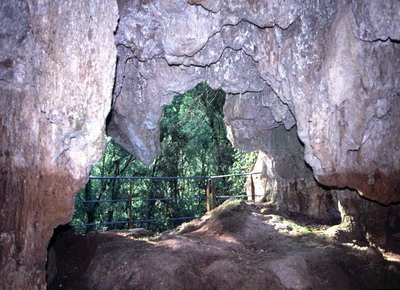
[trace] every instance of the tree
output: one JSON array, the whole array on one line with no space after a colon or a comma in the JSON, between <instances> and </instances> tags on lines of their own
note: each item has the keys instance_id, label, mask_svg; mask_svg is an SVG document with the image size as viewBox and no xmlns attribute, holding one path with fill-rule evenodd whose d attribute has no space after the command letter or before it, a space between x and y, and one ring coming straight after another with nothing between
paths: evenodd
<instances>
[{"instance_id":1,"label":"tree","mask_svg":"<svg viewBox=\"0 0 400 290\"><path fill-rule=\"evenodd\" d=\"M106 153L102 160L92 168L91 175L98 176L206 176L225 174L235 171L239 171L247 164L254 163L254 154L245 154L232 147L226 136L226 129L223 118L223 107L225 100L225 94L221 89L213 90L205 83L201 83L193 89L181 95L175 97L171 105L165 107L164 114L160 127L161 154L152 165L147 167L142 164L112 140L107 141ZM184 216L199 216L203 214L205 209L204 200L198 197L204 197L205 187L205 179L191 180L182 179L160 180L136 179L132 181L132 193L135 199L132 203L134 214L133 218L138 220L151 219L178 218ZM127 220L129 215L129 203L116 202L110 203L99 202L103 199L119 200L128 198L131 188L129 182L114 179L92 179L78 195L78 199L95 200L91 203L77 204L73 223L82 223L98 221L104 221ZM243 192L245 178L223 180L216 185L222 193L235 195ZM158 232L178 225L183 222L178 220L170 223L158 223L136 224ZM116 227L109 224L108 229ZM127 226L123 223L117 227ZM92 226L86 230L93 230ZM161 197L163 200L154 200Z\"/></svg>"}]
</instances>

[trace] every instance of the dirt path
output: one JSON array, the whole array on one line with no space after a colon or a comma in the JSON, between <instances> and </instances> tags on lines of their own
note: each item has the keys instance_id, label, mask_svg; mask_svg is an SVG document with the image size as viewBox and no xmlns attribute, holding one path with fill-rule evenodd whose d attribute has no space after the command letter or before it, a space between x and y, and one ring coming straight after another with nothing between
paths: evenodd
<instances>
[{"instance_id":1,"label":"dirt path","mask_svg":"<svg viewBox=\"0 0 400 290\"><path fill-rule=\"evenodd\" d=\"M392 252L386 253L390 260L385 259L379 251L370 247L336 242L317 230L311 230L273 213L263 204L253 205L233 199L202 218L183 225L177 229L153 237L135 238L131 232L92 233L85 236L78 236L66 233L56 241L54 248L58 258L49 289L171 289L306 289L315 288L319 289L396 288L400 287L400 263L399 256Z\"/></svg>"}]
</instances>

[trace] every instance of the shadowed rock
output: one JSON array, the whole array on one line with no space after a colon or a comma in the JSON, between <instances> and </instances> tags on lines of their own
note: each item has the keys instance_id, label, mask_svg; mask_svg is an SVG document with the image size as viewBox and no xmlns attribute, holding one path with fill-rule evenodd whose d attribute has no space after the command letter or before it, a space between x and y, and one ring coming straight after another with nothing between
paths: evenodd
<instances>
[{"instance_id":1,"label":"shadowed rock","mask_svg":"<svg viewBox=\"0 0 400 290\"><path fill-rule=\"evenodd\" d=\"M44 289L46 282L45 266L47 245L55 227L68 221L73 211L75 193L85 184L90 166L100 158L104 149L104 138L105 120L110 108L116 56L116 51L113 41L113 31L116 26L117 5L112 1L0 1L0 8L0 249L0 289Z\"/></svg>"},{"instance_id":2,"label":"shadowed rock","mask_svg":"<svg viewBox=\"0 0 400 290\"><path fill-rule=\"evenodd\" d=\"M194 87L198 82L205 81L213 88L223 88L228 94L225 117L232 143L245 150L261 150L278 160L265 136L274 136L276 130L295 128L304 148L301 155L290 155L296 160L306 160L319 183L334 187L350 187L366 197L384 204L400 201L400 144L400 59L399 2L395 0L375 1L207 1L160 0L148 1L112 1L10 1L0 1L0 242L1 246L0 277L6 288L44 288L46 247L55 226L67 222L72 212L74 195L86 181L89 167L99 159L103 150L105 121L112 101L112 110L107 127L108 134L146 164L150 164L159 152L159 122L162 116L162 108L176 95ZM117 21L117 6L120 19L117 33L113 34ZM115 71L116 45L118 53L118 63ZM352 212L349 207L343 206L343 211ZM291 182L281 182L283 187ZM317 183L305 183L313 187Z\"/></svg>"}]
</instances>

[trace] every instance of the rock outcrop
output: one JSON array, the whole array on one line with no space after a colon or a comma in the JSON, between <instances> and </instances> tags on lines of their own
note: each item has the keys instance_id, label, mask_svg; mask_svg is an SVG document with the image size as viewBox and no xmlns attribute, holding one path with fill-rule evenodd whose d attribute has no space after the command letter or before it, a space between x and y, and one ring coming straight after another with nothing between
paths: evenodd
<instances>
[{"instance_id":1,"label":"rock outcrop","mask_svg":"<svg viewBox=\"0 0 400 290\"><path fill-rule=\"evenodd\" d=\"M253 182L258 201L266 201L274 203L278 212L285 213L294 217L304 218L311 221L331 225L337 224L341 222L341 214L339 211L336 195L341 191L332 190L321 186L316 182L313 176L312 171L306 164L303 159L304 149L297 137L296 126L287 132L282 125L263 136L265 145L259 153L253 172L263 172L259 175L253 175ZM247 189L248 195L250 192L250 181L248 178Z\"/></svg>"},{"instance_id":2,"label":"rock outcrop","mask_svg":"<svg viewBox=\"0 0 400 290\"><path fill-rule=\"evenodd\" d=\"M283 1L136 0L107 1L0 1L0 190L0 239L1 249L0 280L9 288L44 288L46 247L55 225L67 222L72 212L74 194L86 182L89 166L99 158L103 150L104 124L110 108L113 89L112 111L107 124L107 133L148 165L159 152L159 122L162 117L162 108L176 95L194 87L198 82L207 81L211 87L224 89L228 94L225 116L230 138L235 145L244 150L263 150L276 164L297 164L288 174L299 182L305 173L302 189L313 188L312 175L325 186L356 189L361 195L384 204L400 201L400 72L400 4L397 0L311 1L288 0ZM271 141L298 142L297 135L305 149L300 155L292 155L293 160L281 161L271 148ZM338 207L339 211L353 213L349 202L349 207ZM117 22L117 7L120 15L118 31L113 35ZM299 144L283 147L299 152ZM117 50L118 58L114 87L113 82ZM303 162L303 157L312 170L312 174ZM287 130L287 137L277 138ZM282 181L280 187L290 185ZM287 172L276 172L277 177Z\"/></svg>"},{"instance_id":3,"label":"rock outcrop","mask_svg":"<svg viewBox=\"0 0 400 290\"><path fill-rule=\"evenodd\" d=\"M385 246L388 232L397 232L400 219L397 213L399 205L384 206L361 197L352 190L329 189L315 182L310 168L297 160L301 155L298 151L303 152L300 143L295 142L295 138L291 138L291 134L296 134L293 128L289 133L282 134L282 130L274 130L268 137L268 153L260 151L253 172L262 172L261 175L252 175L252 181L249 177L246 184L248 197L251 198L251 187L250 182L252 182L257 194L256 201L266 201L275 207L277 212L308 222L328 225L332 226L329 231L330 235L340 241L347 241L352 240L363 241L375 246ZM282 144L282 140L287 141Z\"/></svg>"},{"instance_id":4,"label":"rock outcrop","mask_svg":"<svg viewBox=\"0 0 400 290\"><path fill-rule=\"evenodd\" d=\"M116 39L119 55L117 82L114 92L115 105L108 127L108 133L127 149L146 163L151 163L159 150L159 121L162 116L162 106L170 102L175 95L191 88L197 83L206 80L211 87L224 89L229 94L228 103L236 101L225 113L232 142L243 149L259 149L265 146L261 137L282 124L288 130L296 124L299 137L304 146L304 158L311 167L315 178L323 185L356 189L361 195L384 204L400 201L399 160L400 81L397 77L400 72L399 18L400 10L398 1L272 1L192 1L119 1L121 19ZM235 116L236 110L247 111L247 115L257 116L257 124L249 122L246 116Z\"/></svg>"},{"instance_id":5,"label":"rock outcrop","mask_svg":"<svg viewBox=\"0 0 400 290\"><path fill-rule=\"evenodd\" d=\"M112 1L0 1L0 8L0 214L0 289L44 289L46 282L45 266L48 243L55 227L68 221L73 211L74 194L86 183L89 167L101 157L104 145L105 120L110 109L116 56L113 33L117 23L117 4Z\"/></svg>"}]
</instances>

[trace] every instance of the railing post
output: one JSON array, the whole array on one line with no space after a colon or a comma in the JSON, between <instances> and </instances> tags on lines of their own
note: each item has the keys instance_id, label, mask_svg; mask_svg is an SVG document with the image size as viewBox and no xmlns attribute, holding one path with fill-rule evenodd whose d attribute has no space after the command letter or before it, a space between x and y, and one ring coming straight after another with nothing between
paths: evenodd
<instances>
[{"instance_id":1,"label":"railing post","mask_svg":"<svg viewBox=\"0 0 400 290\"><path fill-rule=\"evenodd\" d=\"M255 204L255 188L253 178L253 174L251 174L250 176L250 180L251 196L252 200Z\"/></svg>"},{"instance_id":2,"label":"railing post","mask_svg":"<svg viewBox=\"0 0 400 290\"><path fill-rule=\"evenodd\" d=\"M212 195L212 209L215 209L216 207L216 189L214 179L211 179Z\"/></svg>"},{"instance_id":3,"label":"railing post","mask_svg":"<svg viewBox=\"0 0 400 290\"><path fill-rule=\"evenodd\" d=\"M131 229L132 227L132 180L130 180L130 187L129 194L130 192L129 199L129 218L128 229Z\"/></svg>"},{"instance_id":4,"label":"railing post","mask_svg":"<svg viewBox=\"0 0 400 290\"><path fill-rule=\"evenodd\" d=\"M210 198L210 184L211 180L209 179L207 179L206 186L206 200L207 212L211 211Z\"/></svg>"}]
</instances>

